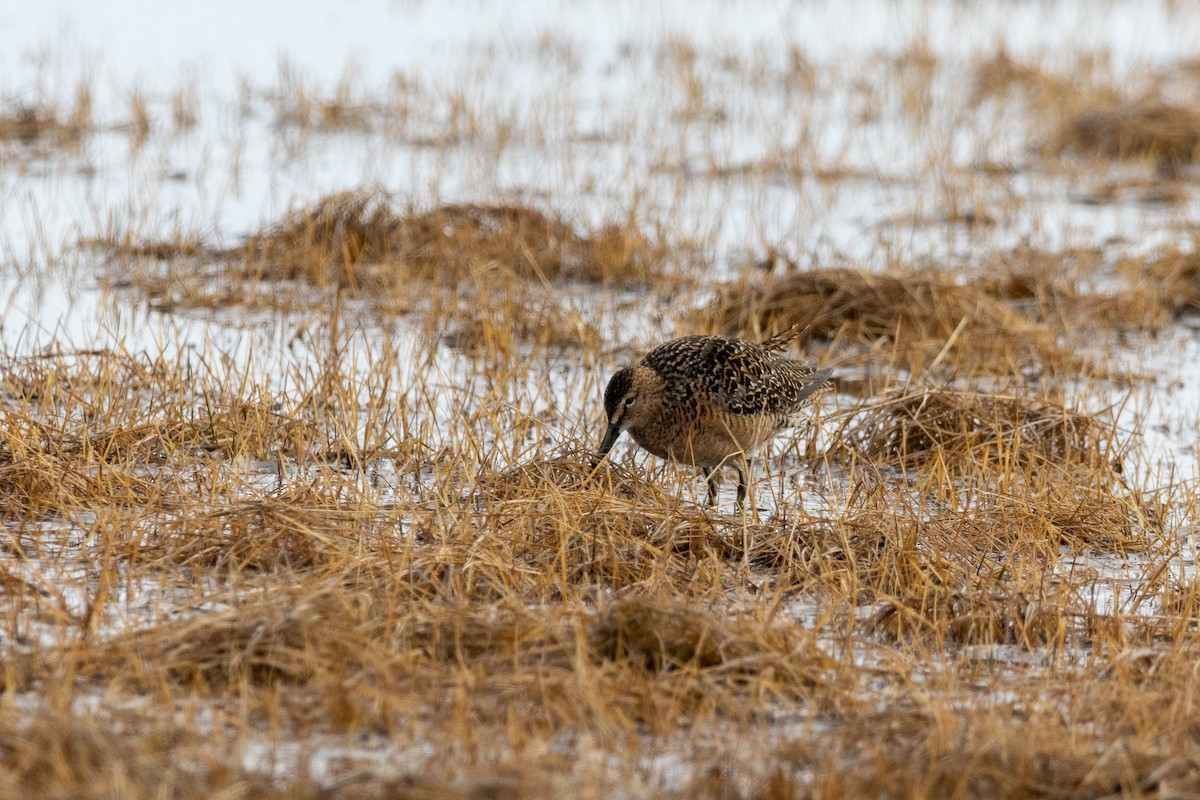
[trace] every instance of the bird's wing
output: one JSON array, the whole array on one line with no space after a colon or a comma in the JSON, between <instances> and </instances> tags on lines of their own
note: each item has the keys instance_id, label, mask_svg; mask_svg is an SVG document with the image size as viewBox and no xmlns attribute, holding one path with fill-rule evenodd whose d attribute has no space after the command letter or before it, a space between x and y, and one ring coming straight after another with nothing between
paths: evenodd
<instances>
[{"instance_id":1,"label":"bird's wing","mask_svg":"<svg viewBox=\"0 0 1200 800\"><path fill-rule=\"evenodd\" d=\"M816 371L810 366L795 361L777 357L770 362L760 364L752 359L751 368L739 372L737 376L715 382L713 391L709 396L714 405L728 412L741 415L770 414L790 415L807 405L816 394L825 388L831 374L830 370Z\"/></svg>"},{"instance_id":2,"label":"bird's wing","mask_svg":"<svg viewBox=\"0 0 1200 800\"><path fill-rule=\"evenodd\" d=\"M725 340L713 345L713 356L707 360L709 367L708 398L718 408L737 415L788 414L801 408L811 396L822 388L829 378L829 371L816 372L812 367L744 342Z\"/></svg>"},{"instance_id":3,"label":"bird's wing","mask_svg":"<svg viewBox=\"0 0 1200 800\"><path fill-rule=\"evenodd\" d=\"M664 375L688 375L686 391L703 394L718 409L737 415L787 414L799 409L809 397L822 388L829 378L829 371L815 371L810 367L748 342L720 337L693 336L673 341L648 353L642 362Z\"/></svg>"}]
</instances>

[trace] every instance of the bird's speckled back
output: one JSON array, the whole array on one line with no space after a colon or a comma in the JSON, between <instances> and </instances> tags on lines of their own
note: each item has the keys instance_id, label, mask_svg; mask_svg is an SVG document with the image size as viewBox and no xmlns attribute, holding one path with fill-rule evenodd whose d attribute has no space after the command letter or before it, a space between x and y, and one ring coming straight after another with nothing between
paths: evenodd
<instances>
[{"instance_id":1,"label":"bird's speckled back","mask_svg":"<svg viewBox=\"0 0 1200 800\"><path fill-rule=\"evenodd\" d=\"M750 453L794 421L795 415L815 398L827 385L829 373L787 358L761 344L723 337L693 335L668 342L648 352L639 365L653 370L663 381L661 412L651 423L629 430L640 445L658 455L701 465L716 465L737 452Z\"/></svg>"},{"instance_id":2,"label":"bird's speckled back","mask_svg":"<svg viewBox=\"0 0 1200 800\"><path fill-rule=\"evenodd\" d=\"M783 356L757 343L723 337L694 335L670 341L652 350L643 357L641 364L652 369L663 378L670 405L678 404L709 403L717 410L740 416L754 415L789 417L807 405L826 384L829 371L817 372L810 366Z\"/></svg>"}]
</instances>

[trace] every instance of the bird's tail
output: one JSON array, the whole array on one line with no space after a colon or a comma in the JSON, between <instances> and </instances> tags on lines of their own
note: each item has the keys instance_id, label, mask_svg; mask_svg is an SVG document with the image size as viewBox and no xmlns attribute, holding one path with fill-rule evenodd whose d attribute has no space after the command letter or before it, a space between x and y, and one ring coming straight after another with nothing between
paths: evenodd
<instances>
[{"instance_id":1,"label":"bird's tail","mask_svg":"<svg viewBox=\"0 0 1200 800\"><path fill-rule=\"evenodd\" d=\"M812 322L805 324L795 323L782 331L768 338L759 344L768 351L780 351L786 348L788 344L802 335L811 328Z\"/></svg>"},{"instance_id":2,"label":"bird's tail","mask_svg":"<svg viewBox=\"0 0 1200 800\"><path fill-rule=\"evenodd\" d=\"M830 379L833 374L833 369L824 369L814 371L803 377L800 389L794 397L795 402L805 401L809 402L817 396L833 389Z\"/></svg>"}]
</instances>

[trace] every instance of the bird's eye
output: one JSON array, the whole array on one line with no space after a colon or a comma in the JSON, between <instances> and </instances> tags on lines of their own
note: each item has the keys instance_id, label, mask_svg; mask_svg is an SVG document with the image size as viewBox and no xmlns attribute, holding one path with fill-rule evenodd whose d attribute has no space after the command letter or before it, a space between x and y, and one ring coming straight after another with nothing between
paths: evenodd
<instances>
[{"instance_id":1,"label":"bird's eye","mask_svg":"<svg viewBox=\"0 0 1200 800\"><path fill-rule=\"evenodd\" d=\"M631 396L626 399L624 404L626 408L630 407L634 404L636 400L636 396Z\"/></svg>"}]
</instances>

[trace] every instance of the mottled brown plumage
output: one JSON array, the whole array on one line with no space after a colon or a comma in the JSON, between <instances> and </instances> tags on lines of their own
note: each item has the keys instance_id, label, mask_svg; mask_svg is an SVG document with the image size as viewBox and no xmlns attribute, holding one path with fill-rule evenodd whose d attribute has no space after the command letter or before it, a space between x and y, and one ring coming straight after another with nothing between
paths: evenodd
<instances>
[{"instance_id":1,"label":"mottled brown plumage","mask_svg":"<svg viewBox=\"0 0 1200 800\"><path fill-rule=\"evenodd\" d=\"M798 332L793 329L761 343L715 336L690 336L666 342L647 353L638 364L618 371L610 380L604 396L608 427L599 449L600 457L606 455L622 432L627 430L638 444L655 455L700 467L708 480L710 504L716 501L716 486L713 470L727 463L735 466L739 473L738 504L745 502L746 480L741 461L783 429L794 424L798 413L826 387L832 371L815 369L779 353Z\"/></svg>"}]
</instances>

